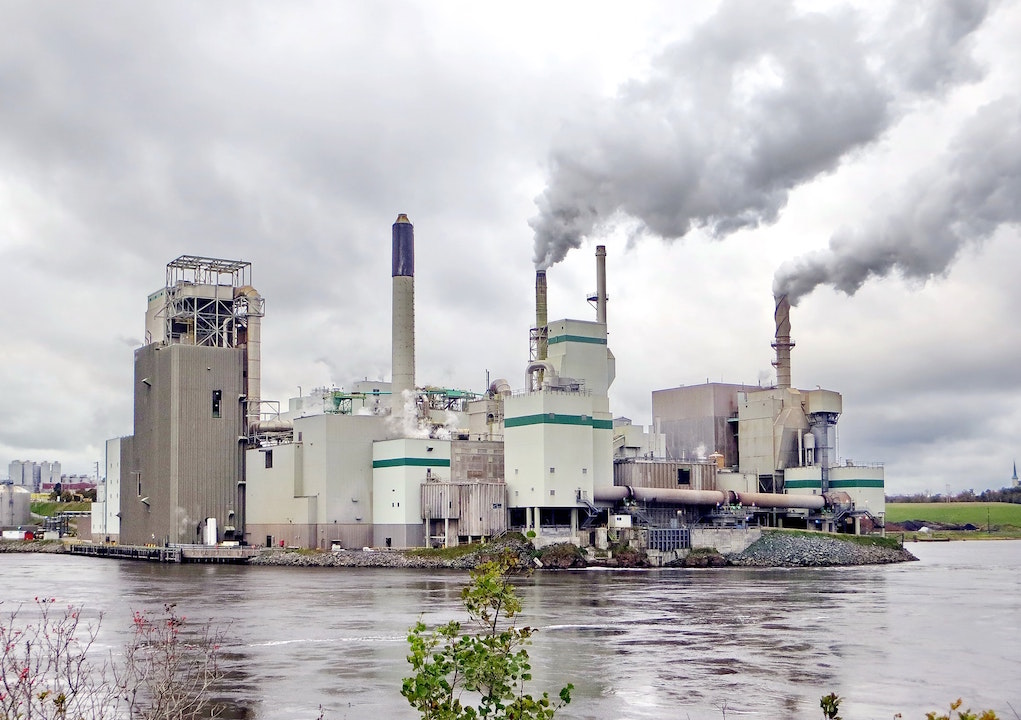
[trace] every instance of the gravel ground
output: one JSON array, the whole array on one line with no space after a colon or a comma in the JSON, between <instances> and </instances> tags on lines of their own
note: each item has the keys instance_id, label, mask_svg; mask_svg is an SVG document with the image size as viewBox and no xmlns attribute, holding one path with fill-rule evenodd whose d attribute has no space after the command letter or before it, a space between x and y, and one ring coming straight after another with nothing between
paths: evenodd
<instances>
[{"instance_id":1,"label":"gravel ground","mask_svg":"<svg viewBox=\"0 0 1021 720\"><path fill-rule=\"evenodd\" d=\"M0 541L0 553L64 553L66 550L62 542L58 540L25 542L18 540L12 541Z\"/></svg>"},{"instance_id":2,"label":"gravel ground","mask_svg":"<svg viewBox=\"0 0 1021 720\"><path fill-rule=\"evenodd\" d=\"M396 550L346 551L334 552L268 550L250 560L249 565L295 566L306 567L371 567L394 568L442 568L466 570L474 568L481 561L502 553L506 549L516 554L522 564L529 564L530 558L527 546L512 542L506 542L494 546L488 544L484 553L475 552L450 559L431 557L423 557Z\"/></svg>"},{"instance_id":3,"label":"gravel ground","mask_svg":"<svg viewBox=\"0 0 1021 720\"><path fill-rule=\"evenodd\" d=\"M905 549L863 545L822 535L809 536L769 532L743 552L724 556L731 566L768 567L844 566L895 563L918 559ZM269 550L251 559L249 564L256 565L318 567L444 568L464 570L473 568L481 561L507 550L516 554L523 565L531 563L530 547L518 542L505 542L496 547L487 546L485 553L476 552L449 559L422 557L396 550L321 552ZM57 541L25 543L18 541L0 541L0 553L27 552L60 553L66 551L62 543Z\"/></svg>"},{"instance_id":4,"label":"gravel ground","mask_svg":"<svg viewBox=\"0 0 1021 720\"><path fill-rule=\"evenodd\" d=\"M782 533L767 533L741 553L727 555L730 564L737 566L769 567L842 566L884 564L918 560L904 548L892 548L860 544L821 535L817 537Z\"/></svg>"}]
</instances>

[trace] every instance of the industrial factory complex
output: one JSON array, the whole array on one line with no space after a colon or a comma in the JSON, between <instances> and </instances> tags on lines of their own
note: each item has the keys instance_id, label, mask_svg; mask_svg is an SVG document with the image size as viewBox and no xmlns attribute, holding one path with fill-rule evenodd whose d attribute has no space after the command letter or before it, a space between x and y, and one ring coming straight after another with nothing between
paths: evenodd
<instances>
[{"instance_id":1,"label":"industrial factory complex","mask_svg":"<svg viewBox=\"0 0 1021 720\"><path fill-rule=\"evenodd\" d=\"M536 273L535 326L530 329L530 355L515 380L495 380L482 392L434 387L415 377L414 227L403 213L392 226L392 368L390 381L361 381L344 390L326 389L282 403L262 397L261 325L265 315L265 301L253 286L249 262L182 255L167 265L165 285L148 297L145 344L134 352L134 434L106 441L106 478L92 507L92 542L136 545L223 544L339 549L451 546L520 530L539 543L558 542L598 545L621 534L651 550L669 551L690 547L691 530L765 525L847 532L880 531L884 522L884 468L837 463L836 428L842 409L842 395L829 389L798 390L791 383L790 307L785 295L775 299L776 383L770 387L709 383L652 391L653 426L645 429L613 415L608 394L617 370L608 342L606 252L596 248L594 318L548 320L545 270Z\"/></svg>"}]
</instances>

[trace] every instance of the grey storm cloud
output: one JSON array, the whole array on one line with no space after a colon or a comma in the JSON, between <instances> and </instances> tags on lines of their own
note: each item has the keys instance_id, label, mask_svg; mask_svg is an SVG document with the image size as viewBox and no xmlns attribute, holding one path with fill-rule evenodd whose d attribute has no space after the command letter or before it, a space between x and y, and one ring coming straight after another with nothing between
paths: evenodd
<instances>
[{"instance_id":1,"label":"grey storm cloud","mask_svg":"<svg viewBox=\"0 0 1021 720\"><path fill-rule=\"evenodd\" d=\"M799 13L786 2L743 3L731 0L685 40L671 45L656 59L647 78L628 83L583 121L574 122L561 133L550 152L547 187L536 200L540 213L530 221L535 234L534 262L540 270L558 262L585 237L601 231L621 216L637 220L643 230L670 241L697 227L720 239L737 230L775 221L794 188L836 168L844 157L878 139L906 110L903 98L933 95L980 74L970 55L970 35L981 25L990 7L981 0L899 4L883 25L904 28L893 42L872 37L863 19L848 9L830 14Z\"/></svg>"},{"instance_id":2,"label":"grey storm cloud","mask_svg":"<svg viewBox=\"0 0 1021 720\"><path fill-rule=\"evenodd\" d=\"M834 234L828 248L782 265L774 280L774 293L787 294L793 304L820 284L827 284L851 296L871 277L883 277L895 271L906 278L924 281L945 273L965 246L982 242L1002 225L1021 222L1021 110L1019 98L1006 98L980 108L933 166L911 181L902 197L893 199L893 209L878 208L864 225Z\"/></svg>"}]
</instances>

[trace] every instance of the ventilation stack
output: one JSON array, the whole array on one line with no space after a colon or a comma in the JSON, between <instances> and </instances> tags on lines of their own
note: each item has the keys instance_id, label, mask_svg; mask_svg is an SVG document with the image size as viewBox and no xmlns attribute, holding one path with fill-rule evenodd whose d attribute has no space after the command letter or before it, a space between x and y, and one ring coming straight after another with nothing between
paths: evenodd
<instances>
[{"instance_id":1,"label":"ventilation stack","mask_svg":"<svg viewBox=\"0 0 1021 720\"><path fill-rule=\"evenodd\" d=\"M536 341L535 360L547 360L548 324L547 309L547 279L545 270L536 271L535 292L536 330Z\"/></svg>"},{"instance_id":2,"label":"ventilation stack","mask_svg":"<svg viewBox=\"0 0 1021 720\"><path fill-rule=\"evenodd\" d=\"M394 417L403 417L405 410L405 396L415 391L414 287L414 228L406 214L400 213L392 228L392 383L391 412Z\"/></svg>"},{"instance_id":3,"label":"ventilation stack","mask_svg":"<svg viewBox=\"0 0 1021 720\"><path fill-rule=\"evenodd\" d=\"M605 325L607 321L606 265L606 249L604 245L599 245L596 249L597 279L596 298L596 321Z\"/></svg>"},{"instance_id":4,"label":"ventilation stack","mask_svg":"<svg viewBox=\"0 0 1021 720\"><path fill-rule=\"evenodd\" d=\"M787 294L775 296L775 340L772 345L776 352L776 358L773 364L776 369L777 377L776 386L781 389L789 389L791 385L791 376L790 353L795 344L790 337L790 303Z\"/></svg>"}]
</instances>

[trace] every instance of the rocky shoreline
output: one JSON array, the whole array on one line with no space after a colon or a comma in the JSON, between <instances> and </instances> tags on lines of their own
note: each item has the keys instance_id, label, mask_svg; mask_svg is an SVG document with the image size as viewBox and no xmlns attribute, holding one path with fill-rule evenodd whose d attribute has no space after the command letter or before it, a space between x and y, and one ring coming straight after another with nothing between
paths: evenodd
<instances>
[{"instance_id":1,"label":"rocky shoreline","mask_svg":"<svg viewBox=\"0 0 1021 720\"><path fill-rule=\"evenodd\" d=\"M509 552L517 557L520 566L536 569L582 568L588 566L626 568L649 567L645 553L633 551L621 554L609 561L589 557L572 546L551 546L538 554L529 542L505 539L497 543L482 546L476 551L451 557L399 550L369 550L333 552L279 549L268 549L250 560L248 564L259 566L385 568L470 570L485 561ZM865 544L846 539L819 534L800 534L781 532L768 532L741 553L725 554L702 550L691 553L687 559L671 564L677 567L820 567L888 564L918 560L902 546ZM65 545L58 541L16 542L0 541L0 553L66 553Z\"/></svg>"},{"instance_id":2,"label":"rocky shoreline","mask_svg":"<svg viewBox=\"0 0 1021 720\"><path fill-rule=\"evenodd\" d=\"M5 553L51 553L56 554L68 552L67 551L62 541L56 540L39 540L26 542L19 540L5 540L0 542L0 554Z\"/></svg>"},{"instance_id":3,"label":"rocky shoreline","mask_svg":"<svg viewBox=\"0 0 1021 720\"><path fill-rule=\"evenodd\" d=\"M812 536L781 533L767 533L743 552L727 555L699 553L697 563L676 563L680 567L818 567L875 565L913 561L918 559L902 547L861 544L853 541L820 535ZM550 568L548 562L540 566L534 563L535 552L529 544L512 541L485 547L479 551L453 558L426 556L400 550L381 550L330 552L269 550L249 561L251 565L311 567L408 568L466 570L508 550L516 555L521 565L541 569L581 568L586 566L585 561ZM635 553L632 562L615 562L610 567L649 567L644 555ZM607 566L606 562L595 562L586 565Z\"/></svg>"},{"instance_id":4,"label":"rocky shoreline","mask_svg":"<svg viewBox=\"0 0 1021 720\"><path fill-rule=\"evenodd\" d=\"M915 556L901 546L893 547L865 544L824 535L807 535L780 533L765 533L762 537L742 552L726 556L730 565L746 567L808 567L853 566L895 563L918 560Z\"/></svg>"}]
</instances>

